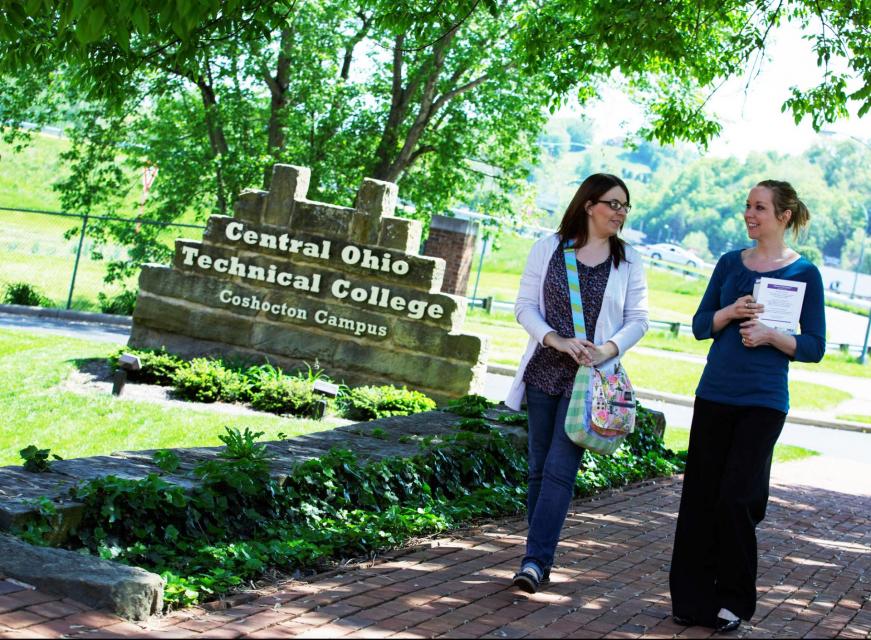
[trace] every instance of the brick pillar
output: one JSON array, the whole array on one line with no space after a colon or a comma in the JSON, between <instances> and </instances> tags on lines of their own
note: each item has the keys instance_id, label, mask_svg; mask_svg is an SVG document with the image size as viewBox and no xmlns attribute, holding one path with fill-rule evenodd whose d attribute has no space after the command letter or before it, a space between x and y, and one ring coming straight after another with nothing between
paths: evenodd
<instances>
[{"instance_id":1,"label":"brick pillar","mask_svg":"<svg viewBox=\"0 0 871 640\"><path fill-rule=\"evenodd\" d=\"M423 251L424 255L444 258L446 266L442 288L442 292L465 297L471 268L479 226L478 222L439 215L433 215L431 222L429 232Z\"/></svg>"}]
</instances>

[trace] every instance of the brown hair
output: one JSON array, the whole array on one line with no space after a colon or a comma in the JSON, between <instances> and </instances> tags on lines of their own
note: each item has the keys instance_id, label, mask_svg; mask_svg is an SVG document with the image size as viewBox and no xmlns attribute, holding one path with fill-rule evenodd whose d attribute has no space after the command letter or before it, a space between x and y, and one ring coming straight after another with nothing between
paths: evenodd
<instances>
[{"instance_id":1,"label":"brown hair","mask_svg":"<svg viewBox=\"0 0 871 640\"><path fill-rule=\"evenodd\" d=\"M627 205L629 201L629 191L623 180L613 174L597 173L589 176L583 181L567 208L561 221L557 233L562 241L574 240L578 247L585 246L589 236L589 223L586 209L587 203L600 199L602 195L614 187L621 187L627 195ZM625 242L616 236L609 237L610 252L615 268L625 259Z\"/></svg>"},{"instance_id":2,"label":"brown hair","mask_svg":"<svg viewBox=\"0 0 871 640\"><path fill-rule=\"evenodd\" d=\"M794 237L798 237L801 230L809 224L810 214L806 205L800 200L794 187L789 182L774 180L763 180L755 186L768 188L772 193L772 198L777 219L781 220L786 209L792 212L790 218L787 222L786 228L792 228Z\"/></svg>"}]
</instances>

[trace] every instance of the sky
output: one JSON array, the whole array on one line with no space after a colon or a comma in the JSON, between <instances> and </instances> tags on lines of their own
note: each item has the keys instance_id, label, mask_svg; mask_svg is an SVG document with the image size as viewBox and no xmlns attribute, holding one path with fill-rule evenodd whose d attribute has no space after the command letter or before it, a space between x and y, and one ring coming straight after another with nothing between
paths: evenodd
<instances>
[{"instance_id":1,"label":"sky","mask_svg":"<svg viewBox=\"0 0 871 640\"><path fill-rule=\"evenodd\" d=\"M807 117L797 126L790 113L780 113L781 105L790 95L790 87L808 88L817 84L821 76L810 43L802 39L799 26L788 24L775 31L760 73L747 85L747 78L736 78L723 85L708 103L709 111L718 114L723 127L720 137L709 145L707 154L716 157L737 156L743 158L750 152L774 150L786 154L800 153L820 139L820 135L814 132ZM627 136L642 124L641 112L620 91L605 88L602 93L603 98L600 104L586 111L592 120L597 141L610 138ZM827 139L845 139L853 135L867 142L871 136L871 112L860 120L856 115L856 107L852 107L851 119L824 126L826 130L838 132ZM576 112L577 106L568 106L560 114Z\"/></svg>"}]
</instances>

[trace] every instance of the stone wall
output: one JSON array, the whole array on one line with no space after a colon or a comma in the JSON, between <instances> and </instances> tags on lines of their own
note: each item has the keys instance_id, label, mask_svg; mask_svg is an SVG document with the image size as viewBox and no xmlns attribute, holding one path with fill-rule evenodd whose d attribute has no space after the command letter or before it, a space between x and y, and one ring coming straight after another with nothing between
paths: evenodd
<instances>
[{"instance_id":1,"label":"stone wall","mask_svg":"<svg viewBox=\"0 0 871 640\"><path fill-rule=\"evenodd\" d=\"M403 384L442 399L480 391L486 371L486 339L460 333L465 315L465 299L440 292L446 267L443 259L419 255L420 222L395 217L396 184L364 179L354 209L306 200L310 170L288 165L275 165L270 191L244 191L234 206L234 217L212 216L201 240L178 239L172 266L146 265L142 269L130 343L134 348L164 348L181 356L217 355L251 361L267 361L290 370L317 361L333 379L352 384Z\"/></svg>"},{"instance_id":2,"label":"stone wall","mask_svg":"<svg viewBox=\"0 0 871 640\"><path fill-rule=\"evenodd\" d=\"M425 243L424 254L429 256L438 257L445 261L446 267L443 280L442 291L461 296L467 295L468 284L479 226L477 222L437 215L432 217L428 238Z\"/></svg>"}]
</instances>

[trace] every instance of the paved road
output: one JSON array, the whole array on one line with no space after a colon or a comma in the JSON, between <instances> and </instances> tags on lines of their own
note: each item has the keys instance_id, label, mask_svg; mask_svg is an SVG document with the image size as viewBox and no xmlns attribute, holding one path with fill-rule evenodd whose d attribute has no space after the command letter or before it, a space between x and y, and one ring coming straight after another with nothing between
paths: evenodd
<instances>
[{"instance_id":1,"label":"paved road","mask_svg":"<svg viewBox=\"0 0 871 640\"><path fill-rule=\"evenodd\" d=\"M102 342L126 344L130 333L129 327L82 322L18 315L6 313L0 313L0 328L16 328L31 331L48 333Z\"/></svg>"}]
</instances>

